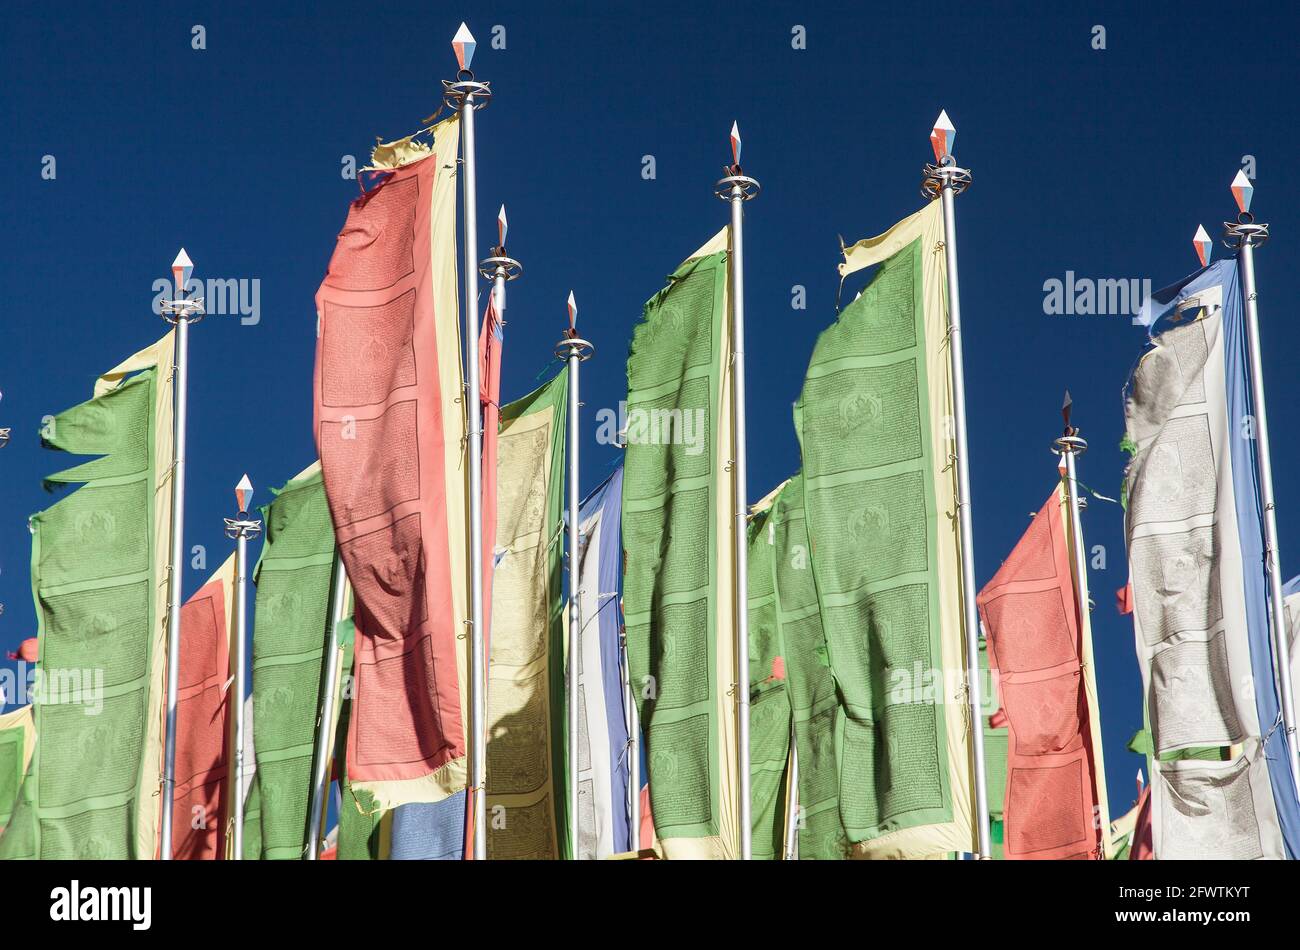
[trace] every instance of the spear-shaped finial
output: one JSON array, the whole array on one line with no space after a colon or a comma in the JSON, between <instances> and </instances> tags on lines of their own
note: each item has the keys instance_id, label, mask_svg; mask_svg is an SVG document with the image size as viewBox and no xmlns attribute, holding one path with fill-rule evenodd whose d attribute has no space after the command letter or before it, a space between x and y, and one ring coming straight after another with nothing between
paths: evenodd
<instances>
[{"instance_id":1,"label":"spear-shaped finial","mask_svg":"<svg viewBox=\"0 0 1300 950\"><path fill-rule=\"evenodd\" d=\"M506 243L506 238L508 230L508 224L505 206L501 204L497 220L499 237L499 247L504 250Z\"/></svg>"},{"instance_id":2,"label":"spear-shaped finial","mask_svg":"<svg viewBox=\"0 0 1300 950\"><path fill-rule=\"evenodd\" d=\"M470 70L476 47L475 40L466 24L462 22L452 41L452 45L461 71Z\"/></svg>"},{"instance_id":3,"label":"spear-shaped finial","mask_svg":"<svg viewBox=\"0 0 1300 950\"><path fill-rule=\"evenodd\" d=\"M1253 185L1243 170L1239 170L1232 182L1230 187L1240 212L1244 214L1249 213L1254 189Z\"/></svg>"},{"instance_id":4,"label":"spear-shaped finial","mask_svg":"<svg viewBox=\"0 0 1300 950\"><path fill-rule=\"evenodd\" d=\"M1199 260L1202 267L1207 266L1211 257L1212 247L1212 242L1203 225L1199 225L1194 236L1193 243Z\"/></svg>"},{"instance_id":5,"label":"spear-shaped finial","mask_svg":"<svg viewBox=\"0 0 1300 950\"><path fill-rule=\"evenodd\" d=\"M240 480L235 488L235 494L240 515L246 514L249 509L249 505L254 492L253 486L247 473L245 473Z\"/></svg>"},{"instance_id":6,"label":"spear-shaped finial","mask_svg":"<svg viewBox=\"0 0 1300 950\"><path fill-rule=\"evenodd\" d=\"M172 265L172 271L177 299L184 298L185 289L193 272L193 264L184 248L181 248Z\"/></svg>"},{"instance_id":7,"label":"spear-shaped finial","mask_svg":"<svg viewBox=\"0 0 1300 950\"><path fill-rule=\"evenodd\" d=\"M730 135L730 142L733 158L733 165L738 168L740 164L740 160L742 147L742 142L738 127L738 122L733 120L733 126Z\"/></svg>"},{"instance_id":8,"label":"spear-shaped finial","mask_svg":"<svg viewBox=\"0 0 1300 950\"><path fill-rule=\"evenodd\" d=\"M576 321L577 307L573 291L571 290L568 296L567 303L567 308L569 320L569 336L572 338L577 336L576 325Z\"/></svg>"},{"instance_id":9,"label":"spear-shaped finial","mask_svg":"<svg viewBox=\"0 0 1300 950\"><path fill-rule=\"evenodd\" d=\"M1072 399L1070 392L1067 388L1064 394L1064 398L1061 410L1064 424L1066 436L1073 434L1071 423Z\"/></svg>"},{"instance_id":10,"label":"spear-shaped finial","mask_svg":"<svg viewBox=\"0 0 1300 950\"><path fill-rule=\"evenodd\" d=\"M944 157L952 154L955 140L955 128L945 110L942 110L935 122L930 135L930 139L935 156L936 162L942 163Z\"/></svg>"}]
</instances>

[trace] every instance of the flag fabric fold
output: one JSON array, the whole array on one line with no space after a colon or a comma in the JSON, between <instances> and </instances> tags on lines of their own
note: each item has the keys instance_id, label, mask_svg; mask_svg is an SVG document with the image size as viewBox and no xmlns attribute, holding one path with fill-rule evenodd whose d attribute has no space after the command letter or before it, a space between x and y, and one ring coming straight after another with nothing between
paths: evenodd
<instances>
[{"instance_id":1,"label":"flag fabric fold","mask_svg":"<svg viewBox=\"0 0 1300 950\"><path fill-rule=\"evenodd\" d=\"M605 858L636 848L630 837L628 798L629 764L628 728L623 709L620 583L623 564L620 525L623 473L621 465L579 505L580 563L579 602L581 657L579 672L580 711L579 832L579 858Z\"/></svg>"},{"instance_id":2,"label":"flag fabric fold","mask_svg":"<svg viewBox=\"0 0 1300 950\"><path fill-rule=\"evenodd\" d=\"M966 701L959 544L951 438L952 388L947 338L946 285L941 208L936 200L879 236L845 249L842 276L879 263L870 283L818 338L794 416L802 452L804 508L829 665L838 686L843 714L836 723L840 811L855 858L924 857L974 850L969 729Z\"/></svg>"},{"instance_id":3,"label":"flag fabric fold","mask_svg":"<svg viewBox=\"0 0 1300 950\"><path fill-rule=\"evenodd\" d=\"M28 705L0 715L0 835L9 821L14 809L23 777L29 764L35 745L35 731L32 708Z\"/></svg>"},{"instance_id":4,"label":"flag fabric fold","mask_svg":"<svg viewBox=\"0 0 1300 950\"><path fill-rule=\"evenodd\" d=\"M465 788L469 593L466 540L467 510L466 418L456 288L455 206L458 122L455 116L431 128L429 146L410 138L378 147L371 161L380 181L352 204L317 296L318 339L314 391L315 431L335 535L357 601L354 687L347 755L350 783L384 811L405 803L442 801Z\"/></svg>"},{"instance_id":5,"label":"flag fabric fold","mask_svg":"<svg viewBox=\"0 0 1300 950\"><path fill-rule=\"evenodd\" d=\"M1008 725L1004 819L1004 856L1008 859L1089 859L1107 857L1110 851L1109 818L1101 760L1100 736L1089 626L1079 604L1087 592L1076 598L1073 577L1067 491L1059 483L1013 550L976 599L990 652L990 667L996 674L996 688Z\"/></svg>"},{"instance_id":6,"label":"flag fabric fold","mask_svg":"<svg viewBox=\"0 0 1300 950\"><path fill-rule=\"evenodd\" d=\"M503 408L497 447L498 513L497 546L501 551L493 586L493 623L488 674L487 815L487 853L489 859L567 859L565 649L561 570L565 444L568 367L531 394Z\"/></svg>"},{"instance_id":7,"label":"flag fabric fold","mask_svg":"<svg viewBox=\"0 0 1300 950\"><path fill-rule=\"evenodd\" d=\"M1159 858L1278 858L1300 854L1300 808L1290 771L1286 731L1278 727L1277 685L1271 647L1247 362L1246 331L1236 261L1223 259L1154 295L1141 313L1152 339L1127 384L1125 408L1127 439L1135 448L1126 476L1126 532L1133 593L1135 633L1151 739L1151 821L1154 855ZM1225 751L1209 759L1191 753L1200 749Z\"/></svg>"},{"instance_id":8,"label":"flag fabric fold","mask_svg":"<svg viewBox=\"0 0 1300 950\"><path fill-rule=\"evenodd\" d=\"M260 509L265 526L264 545L254 572L256 591L252 663L255 724L256 791L250 794L249 815L255 802L260 825L255 835L245 834L245 858L300 860L305 853L316 729L321 703L335 551L334 534L319 465L314 463L279 490L270 504ZM251 853L254 844L260 845L260 852Z\"/></svg>"},{"instance_id":9,"label":"flag fabric fold","mask_svg":"<svg viewBox=\"0 0 1300 950\"><path fill-rule=\"evenodd\" d=\"M41 433L46 446L73 454L99 456L46 478L47 485L83 484L29 520L33 535L32 584L37 613L41 685L33 706L34 727L42 739L32 755L15 810L0 841L0 858L152 859L158 842L166 641L167 567L171 519L173 332L97 379L93 398L52 418Z\"/></svg>"},{"instance_id":10,"label":"flag fabric fold","mask_svg":"<svg viewBox=\"0 0 1300 950\"><path fill-rule=\"evenodd\" d=\"M734 493L728 460L732 457L730 354L727 287L729 232L725 229L676 269L666 287L648 301L634 334L628 361L628 420L622 520L625 553L624 602L628 656L645 742L654 827L662 854L669 858L734 858L739 852L735 682Z\"/></svg>"}]
</instances>

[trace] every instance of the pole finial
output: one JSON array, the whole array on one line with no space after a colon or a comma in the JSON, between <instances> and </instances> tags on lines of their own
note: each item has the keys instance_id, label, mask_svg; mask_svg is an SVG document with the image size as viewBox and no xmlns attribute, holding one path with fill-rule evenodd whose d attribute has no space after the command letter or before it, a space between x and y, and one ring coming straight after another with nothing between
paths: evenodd
<instances>
[{"instance_id":1,"label":"pole finial","mask_svg":"<svg viewBox=\"0 0 1300 950\"><path fill-rule=\"evenodd\" d=\"M182 298L193 271L193 263L182 246L172 265L172 271L177 299Z\"/></svg>"},{"instance_id":2,"label":"pole finial","mask_svg":"<svg viewBox=\"0 0 1300 950\"><path fill-rule=\"evenodd\" d=\"M1072 434L1071 418L1072 406L1072 398L1068 389L1066 389L1064 395L1063 403L1061 408L1065 431L1064 434L1068 436Z\"/></svg>"},{"instance_id":3,"label":"pole finial","mask_svg":"<svg viewBox=\"0 0 1300 950\"><path fill-rule=\"evenodd\" d=\"M508 222L505 207L503 203L500 207L497 221L498 225L499 241L499 247L504 250L506 244L506 240L508 229Z\"/></svg>"},{"instance_id":4,"label":"pole finial","mask_svg":"<svg viewBox=\"0 0 1300 950\"><path fill-rule=\"evenodd\" d=\"M738 122L733 120L733 125L730 134L730 141L733 160L733 165L739 169L742 146L742 142L738 127Z\"/></svg>"},{"instance_id":5,"label":"pole finial","mask_svg":"<svg viewBox=\"0 0 1300 950\"><path fill-rule=\"evenodd\" d=\"M461 71L469 71L476 48L476 42L465 22L462 22L452 41L452 45Z\"/></svg>"},{"instance_id":6,"label":"pole finial","mask_svg":"<svg viewBox=\"0 0 1300 950\"><path fill-rule=\"evenodd\" d=\"M1241 214L1249 214L1254 188L1249 178L1245 175L1244 171L1239 169L1230 186L1234 198Z\"/></svg>"},{"instance_id":7,"label":"pole finial","mask_svg":"<svg viewBox=\"0 0 1300 950\"><path fill-rule=\"evenodd\" d=\"M239 513L242 515L247 513L254 491L251 481L247 473L245 473L240 480L235 488L235 492Z\"/></svg>"},{"instance_id":8,"label":"pole finial","mask_svg":"<svg viewBox=\"0 0 1300 950\"><path fill-rule=\"evenodd\" d=\"M945 157L952 155L955 139L955 129L945 109L940 114L936 120L930 134L930 139L937 163L942 163Z\"/></svg>"},{"instance_id":9,"label":"pole finial","mask_svg":"<svg viewBox=\"0 0 1300 950\"><path fill-rule=\"evenodd\" d=\"M569 335L575 338L577 334L576 327L576 320L577 308L574 293L571 289L567 299L567 309L569 321Z\"/></svg>"},{"instance_id":10,"label":"pole finial","mask_svg":"<svg viewBox=\"0 0 1300 950\"><path fill-rule=\"evenodd\" d=\"M1199 260L1202 267L1207 266L1211 258L1212 246L1212 241L1203 225L1199 225L1193 239L1194 247Z\"/></svg>"}]
</instances>

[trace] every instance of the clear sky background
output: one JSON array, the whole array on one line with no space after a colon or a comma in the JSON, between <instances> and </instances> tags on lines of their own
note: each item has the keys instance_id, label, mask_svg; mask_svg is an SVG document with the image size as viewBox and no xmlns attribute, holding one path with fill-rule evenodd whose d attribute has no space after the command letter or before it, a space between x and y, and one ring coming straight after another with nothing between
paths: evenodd
<instances>
[{"instance_id":1,"label":"clear sky background","mask_svg":"<svg viewBox=\"0 0 1300 950\"><path fill-rule=\"evenodd\" d=\"M943 5L706 2L490 3L73 3L10 6L0 33L0 215L5 239L0 261L0 425L14 429L0 461L0 651L34 634L26 516L50 504L40 479L68 461L39 447L40 419L89 397L94 377L166 330L151 310L153 287L183 244L195 262L194 276L260 280L260 322L211 315L192 332L187 545L204 544L212 570L230 550L220 519L233 513L232 486L248 470L259 501L312 461L311 380L315 342L313 298L357 184L341 175L345 155L363 164L375 139L407 135L435 110L456 65L448 42L463 17L480 41L474 67L496 95L477 123L481 256L486 256L498 204L508 204L511 251L526 271L510 288L503 394L510 400L534 388L565 322L565 296L575 290L583 333L598 349L584 369L583 493L610 471L618 450L595 443L595 412L625 398L627 345L643 304L681 260L726 223L726 207L713 197L733 119L740 121L746 172L762 180L763 196L746 206L750 499L758 499L800 465L790 414L817 334L834 319L838 246L882 231L923 204L918 189L933 118L945 107L958 128L956 153L975 181L957 203L978 579L985 584L1053 487L1061 394L1068 386L1090 451L1079 463L1084 482L1117 498L1124 464L1121 388L1146 336L1127 316L1047 316L1043 283L1054 278L1149 279L1157 290L1197 267L1190 239L1201 222L1216 239L1235 210L1227 187L1246 154L1257 161L1256 211L1275 236L1256 258L1284 565L1300 566L1300 506L1294 493L1300 446L1284 437L1300 394L1290 290L1300 229L1300 198L1284 177L1299 148L1293 105L1296 7L1140 3ZM1105 548L1105 569L1092 572L1098 675L1112 809L1128 806L1139 761L1124 745L1142 719L1131 623L1113 605L1126 574L1120 507L1094 500L1085 516L1086 543ZM193 26L206 28L206 49L192 49ZM57 178L42 179L43 157L55 156ZM794 286L806 287L806 309L792 309ZM793 27L806 29L806 49L792 49ZM641 177L645 155L654 156L656 178ZM492 49L493 27L504 27L505 49ZM206 576L187 571L187 596ZM1105 49L1094 49L1094 27L1104 27Z\"/></svg>"}]
</instances>

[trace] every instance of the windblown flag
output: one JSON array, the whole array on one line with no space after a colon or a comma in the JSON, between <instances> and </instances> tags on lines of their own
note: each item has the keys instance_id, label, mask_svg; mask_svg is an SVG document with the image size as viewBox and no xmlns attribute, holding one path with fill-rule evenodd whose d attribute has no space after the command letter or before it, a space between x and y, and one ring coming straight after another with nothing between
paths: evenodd
<instances>
[{"instance_id":1,"label":"windblown flag","mask_svg":"<svg viewBox=\"0 0 1300 950\"><path fill-rule=\"evenodd\" d=\"M503 552L496 570L488 678L487 811L487 853L489 859L545 859L568 858L565 738L565 642L561 574L561 546L568 368L538 389L503 409L499 440L497 545Z\"/></svg>"},{"instance_id":2,"label":"windblown flag","mask_svg":"<svg viewBox=\"0 0 1300 950\"><path fill-rule=\"evenodd\" d=\"M579 505L580 565L579 599L581 658L579 669L580 747L579 798L579 857L584 859L605 857L636 849L630 838L628 797L629 763L628 729L624 714L621 663L621 608L619 595L622 566L620 523L623 474L621 466Z\"/></svg>"},{"instance_id":3,"label":"windblown flag","mask_svg":"<svg viewBox=\"0 0 1300 950\"><path fill-rule=\"evenodd\" d=\"M856 857L926 857L973 850L969 729L967 725L959 546L950 432L952 394L947 337L942 216L937 201L880 235L844 249L843 275L880 263L870 283L818 339L794 417L802 449L807 530L813 544L812 568L821 607L829 663L841 693L844 714L837 724L841 814Z\"/></svg>"},{"instance_id":4,"label":"windblown flag","mask_svg":"<svg viewBox=\"0 0 1300 950\"><path fill-rule=\"evenodd\" d=\"M775 527L772 521L772 503L780 487L752 508L749 522L748 591L749 646L748 685L750 696L750 751L752 858L770 860L782 858L785 850L787 810L791 804L787 790L791 727L791 706L787 689L785 663L778 620L775 568Z\"/></svg>"},{"instance_id":5,"label":"windblown flag","mask_svg":"<svg viewBox=\"0 0 1300 950\"><path fill-rule=\"evenodd\" d=\"M468 616L466 424L456 292L455 199L458 123L455 116L433 127L430 147L406 139L378 147L371 159L382 180L352 204L316 300L319 332L314 389L316 436L336 539L356 596L357 633L353 699L347 753L350 783L384 811L409 802L438 802L465 788Z\"/></svg>"},{"instance_id":6,"label":"windblown flag","mask_svg":"<svg viewBox=\"0 0 1300 950\"><path fill-rule=\"evenodd\" d=\"M836 750L836 738L843 715L829 663L812 564L812 552L805 515L803 475L798 473L783 486L774 502L771 520L776 606L789 702L792 709L798 770L799 852L800 860L841 860L848 857L849 843L840 814L840 776Z\"/></svg>"},{"instance_id":7,"label":"windblown flag","mask_svg":"<svg viewBox=\"0 0 1300 950\"><path fill-rule=\"evenodd\" d=\"M1078 605L1087 599L1086 578L1078 599L1074 589L1068 498L1064 484L1058 484L1006 560L976 599L990 650L990 666L997 674L997 690L1008 725L1004 819L1004 856L1008 859L1088 859L1109 857L1111 846L1089 617Z\"/></svg>"},{"instance_id":8,"label":"windblown flag","mask_svg":"<svg viewBox=\"0 0 1300 950\"><path fill-rule=\"evenodd\" d=\"M16 809L0 842L0 858L152 859L157 852L166 641L167 559L171 522L173 336L172 332L97 379L92 399L54 417L42 432L45 445L70 453L101 456L46 478L47 484L85 484L30 519L33 534L32 579L37 609L41 683L32 714L40 741L26 774Z\"/></svg>"},{"instance_id":9,"label":"windblown flag","mask_svg":"<svg viewBox=\"0 0 1300 950\"><path fill-rule=\"evenodd\" d=\"M732 456L729 322L727 318L728 231L724 229L673 272L667 286L645 304L643 321L635 329L628 364L628 422L622 521L625 551L624 604L629 661L646 742L648 774L655 829L663 854L669 858L735 858L739 853L736 706L731 690L736 677L733 532L735 503L728 461Z\"/></svg>"},{"instance_id":10,"label":"windblown flag","mask_svg":"<svg viewBox=\"0 0 1300 950\"><path fill-rule=\"evenodd\" d=\"M34 750L35 742L35 731L31 705L0 715L0 833L2 833L12 814L17 800L20 786Z\"/></svg>"},{"instance_id":11,"label":"windblown flag","mask_svg":"<svg viewBox=\"0 0 1300 950\"><path fill-rule=\"evenodd\" d=\"M1218 261L1154 295L1142 311L1152 340L1129 380L1126 402L1127 438L1136 448L1127 473L1126 532L1135 608L1133 617L1152 743L1151 808L1154 852L1157 858L1278 858L1300 854L1300 808L1290 771L1286 731L1277 727L1278 701L1269 631L1259 495L1254 458L1253 419L1247 372L1247 344L1236 261ZM1221 762L1189 757L1170 761L1169 753L1207 747L1228 750Z\"/></svg>"},{"instance_id":12,"label":"windblown flag","mask_svg":"<svg viewBox=\"0 0 1300 950\"><path fill-rule=\"evenodd\" d=\"M235 558L233 554L182 607L177 706L176 781L173 802L173 857L178 860L212 860L226 856L227 817L231 812L228 740L233 731L230 657L233 651L234 619Z\"/></svg>"},{"instance_id":13,"label":"windblown flag","mask_svg":"<svg viewBox=\"0 0 1300 950\"><path fill-rule=\"evenodd\" d=\"M252 661L258 808L260 816L260 855L249 853L249 837L245 841L245 856L267 859L301 860L306 848L314 747L319 713L327 631L330 620L330 592L335 554L334 535L319 467L315 463L279 490L271 504L260 509L266 526L264 546L254 574L257 587Z\"/></svg>"}]
</instances>

